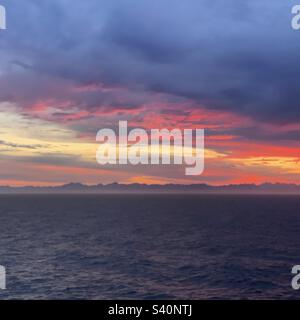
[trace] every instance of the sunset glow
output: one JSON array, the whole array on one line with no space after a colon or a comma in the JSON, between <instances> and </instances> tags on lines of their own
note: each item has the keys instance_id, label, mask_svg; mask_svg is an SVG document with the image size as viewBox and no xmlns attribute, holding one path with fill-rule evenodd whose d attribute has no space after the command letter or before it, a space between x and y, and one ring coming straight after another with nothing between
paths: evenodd
<instances>
[{"instance_id":1,"label":"sunset glow","mask_svg":"<svg viewBox=\"0 0 300 320\"><path fill-rule=\"evenodd\" d=\"M31 5L11 3L10 22L14 27L1 32L0 93L0 185L57 185L73 182L90 184L119 182L124 183L136 182L153 184L176 183L206 183L216 185L236 183L258 183L269 182L300 183L300 149L298 141L300 135L299 114L297 104L298 89L293 84L299 43L293 30L282 27L286 43L283 49L278 49L272 40L276 33L273 29L277 25L278 14L275 10L266 21L258 20L254 23L225 18L233 15L231 11L226 12L221 22L228 27L221 38L219 28L204 19L207 27L212 26L209 35L201 29L201 18L193 19L196 10L184 5L178 15L186 18L177 22L175 11L165 22L163 13L152 21L156 15L152 6L137 5L134 18L125 4L119 4L120 18L114 19L116 12L113 5L107 3L97 16L90 13L99 5L85 7L83 16L69 14L65 4L53 4L53 12L60 12L61 22L53 25L43 23L45 9L51 17L51 12L43 5L34 5L36 14L30 15ZM99 130L105 128L115 129L119 121L128 121L130 128L155 129L205 129L205 169L203 174L195 177L185 177L183 167L177 166L166 167L140 166L100 167L95 158L97 148L96 135ZM83 31L78 29L84 14L92 14ZM251 39L255 39L260 46L256 53L252 51ZM19 19L19 15L31 17L30 21ZM244 28L248 29L249 39L244 37ZM235 39L236 46L230 46L231 39ZM265 78L267 70L273 76ZM157 26L148 31L149 24ZM25 21L27 33L23 34ZM257 61L258 67L254 66L253 61ZM165 31L160 34L156 29ZM40 23L41 29L35 28Z\"/></svg>"}]
</instances>

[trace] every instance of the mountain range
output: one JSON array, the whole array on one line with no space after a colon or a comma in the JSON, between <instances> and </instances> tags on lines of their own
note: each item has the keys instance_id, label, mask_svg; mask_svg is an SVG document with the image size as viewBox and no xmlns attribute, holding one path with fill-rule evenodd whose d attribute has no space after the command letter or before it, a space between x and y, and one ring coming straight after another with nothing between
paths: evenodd
<instances>
[{"instance_id":1,"label":"mountain range","mask_svg":"<svg viewBox=\"0 0 300 320\"><path fill-rule=\"evenodd\" d=\"M0 194L33 193L40 193L44 194L53 193L57 194L76 193L137 193L215 193L229 193L242 194L247 193L258 194L262 193L293 194L300 194L300 185L292 184L266 183L258 185L254 184L234 184L219 186L214 186L206 184L192 184L188 185L176 184L155 185L155 184L150 185L144 184L122 184L114 183L105 185L101 184L93 185L87 185L79 183L70 183L65 185L46 187L25 186L21 187L0 186Z\"/></svg>"}]
</instances>

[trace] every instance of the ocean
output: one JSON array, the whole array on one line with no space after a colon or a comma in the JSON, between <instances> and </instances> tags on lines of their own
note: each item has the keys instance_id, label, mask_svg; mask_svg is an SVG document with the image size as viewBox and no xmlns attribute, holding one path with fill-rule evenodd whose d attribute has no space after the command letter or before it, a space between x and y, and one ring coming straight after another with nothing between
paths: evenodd
<instances>
[{"instance_id":1,"label":"ocean","mask_svg":"<svg viewBox=\"0 0 300 320\"><path fill-rule=\"evenodd\" d=\"M138 195L0 195L0 265L6 266L7 290L0 290L0 299L300 299L300 291L293 290L291 285L293 265L300 264L300 196L232 195Z\"/></svg>"}]
</instances>

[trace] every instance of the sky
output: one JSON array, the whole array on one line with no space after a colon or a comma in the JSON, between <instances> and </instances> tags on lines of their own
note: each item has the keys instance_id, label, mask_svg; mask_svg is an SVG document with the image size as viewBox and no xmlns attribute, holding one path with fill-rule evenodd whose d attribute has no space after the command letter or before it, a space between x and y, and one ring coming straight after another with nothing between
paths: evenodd
<instances>
[{"instance_id":1,"label":"sky","mask_svg":"<svg viewBox=\"0 0 300 320\"><path fill-rule=\"evenodd\" d=\"M300 183L300 94L299 85L300 65L299 60L300 32L291 29L292 7L298 1L270 0L171 0L0 0L7 10L7 30L0 30L0 185L22 186L27 185L58 185L71 182L90 184L107 183L206 183L214 185L252 183ZM99 166L95 157L97 148L96 135L100 128L116 128L120 120L126 120L131 128L155 129L160 128L205 129L205 171L199 176L185 176L183 166Z\"/></svg>"}]
</instances>

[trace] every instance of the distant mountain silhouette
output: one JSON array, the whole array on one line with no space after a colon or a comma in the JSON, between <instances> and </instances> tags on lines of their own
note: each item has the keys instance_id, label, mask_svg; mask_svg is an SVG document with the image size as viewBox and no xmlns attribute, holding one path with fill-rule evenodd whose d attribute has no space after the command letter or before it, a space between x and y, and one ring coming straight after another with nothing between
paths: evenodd
<instances>
[{"instance_id":1,"label":"distant mountain silhouette","mask_svg":"<svg viewBox=\"0 0 300 320\"><path fill-rule=\"evenodd\" d=\"M189 185L175 184L158 185L136 184L122 184L114 183L105 185L101 184L95 185L86 185L79 183L71 183L60 186L46 187L36 187L30 186L20 187L0 186L0 194L31 193L91 193L172 193L236 193L234 194L243 193L250 193L257 194L261 193L294 194L300 194L300 185L292 184L282 184L278 183L274 184L270 183L266 183L258 185L252 184L241 184L217 186L213 186L206 184L193 184Z\"/></svg>"}]
</instances>

